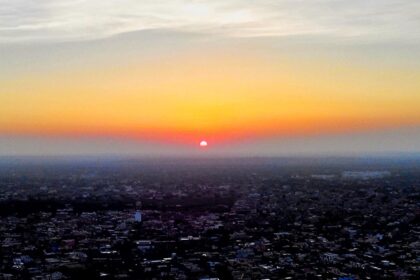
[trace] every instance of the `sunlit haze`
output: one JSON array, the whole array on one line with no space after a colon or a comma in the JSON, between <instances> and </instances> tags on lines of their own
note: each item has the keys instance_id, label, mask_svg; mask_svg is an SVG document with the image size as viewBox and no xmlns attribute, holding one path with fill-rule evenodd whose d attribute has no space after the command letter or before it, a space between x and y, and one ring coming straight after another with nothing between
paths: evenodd
<instances>
[{"instance_id":1,"label":"sunlit haze","mask_svg":"<svg viewBox=\"0 0 420 280\"><path fill-rule=\"evenodd\" d=\"M257 1L240 0L164 1L78 1L60 0L54 1L0 0L0 155L49 155L88 154L184 156L204 154L222 156L328 155L384 153L420 153L420 2L415 0L351 1Z\"/></svg>"}]
</instances>

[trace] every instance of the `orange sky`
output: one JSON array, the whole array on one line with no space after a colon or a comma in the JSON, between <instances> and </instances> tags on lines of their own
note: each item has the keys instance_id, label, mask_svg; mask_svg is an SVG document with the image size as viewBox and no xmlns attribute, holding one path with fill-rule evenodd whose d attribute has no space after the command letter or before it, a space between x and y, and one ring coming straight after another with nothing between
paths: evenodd
<instances>
[{"instance_id":1,"label":"orange sky","mask_svg":"<svg viewBox=\"0 0 420 280\"><path fill-rule=\"evenodd\" d=\"M340 46L325 44L286 43L282 44L272 40L248 39L225 39L181 38L158 34L148 38L112 38L107 40L74 44L5 46L0 69L0 135L57 136L69 137L88 136L112 137L194 145L202 139L207 139L212 144L284 136L304 136L359 132L420 125L420 65L413 60L410 52L389 48L375 48Z\"/></svg>"},{"instance_id":2,"label":"orange sky","mask_svg":"<svg viewBox=\"0 0 420 280\"><path fill-rule=\"evenodd\" d=\"M209 150L220 148L220 154L238 148L238 154L245 155L252 149L257 156L262 151L270 156L276 152L327 152L334 144L337 152L356 151L420 151L420 65L419 0L350 1L260 1L257 6L253 1L235 0L204 0L198 1L176 0L147 1L125 0L123 5L118 0L90 0L83 4L71 0L47 1L41 5L28 0L17 1L3 1L0 16L0 154L62 154L124 152L128 154L144 151L153 154L181 154L197 146L201 138L209 141ZM286 138L290 140L288 145L279 148ZM303 140L296 147L294 138ZM308 145L307 139L316 139ZM352 141L357 134L359 141Z\"/></svg>"},{"instance_id":3,"label":"orange sky","mask_svg":"<svg viewBox=\"0 0 420 280\"><path fill-rule=\"evenodd\" d=\"M214 142L283 135L298 135L355 131L420 124L419 95L420 84L419 73L400 67L379 68L381 66L324 56L317 56L306 60L280 53L263 54L253 51L240 51L231 46L223 50L209 48L173 53L156 53L152 55L121 55L104 60L79 59L73 64L54 64L54 69L42 69L28 73L24 72L2 81L0 120L0 132L19 134L62 135L110 135L122 137L156 139L171 142L195 142L203 138L210 139Z\"/></svg>"}]
</instances>

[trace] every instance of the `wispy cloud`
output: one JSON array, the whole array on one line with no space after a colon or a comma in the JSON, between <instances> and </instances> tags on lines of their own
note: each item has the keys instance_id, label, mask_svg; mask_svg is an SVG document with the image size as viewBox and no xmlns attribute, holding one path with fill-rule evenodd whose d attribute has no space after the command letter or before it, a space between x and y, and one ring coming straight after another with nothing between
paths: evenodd
<instances>
[{"instance_id":1,"label":"wispy cloud","mask_svg":"<svg viewBox=\"0 0 420 280\"><path fill-rule=\"evenodd\" d=\"M64 41L97 39L128 32L152 29L165 29L219 34L225 36L247 37L305 35L318 35L375 40L420 40L420 2L416 0L356 0L352 1L344 0L262 0L258 1L246 0L198 0L194 1L180 0L106 0L0 0L0 42L31 41Z\"/></svg>"}]
</instances>

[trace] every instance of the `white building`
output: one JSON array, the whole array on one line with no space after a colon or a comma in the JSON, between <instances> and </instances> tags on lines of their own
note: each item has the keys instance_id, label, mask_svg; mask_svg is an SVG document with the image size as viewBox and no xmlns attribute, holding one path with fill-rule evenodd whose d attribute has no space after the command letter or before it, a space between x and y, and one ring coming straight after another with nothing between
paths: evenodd
<instances>
[{"instance_id":1,"label":"white building","mask_svg":"<svg viewBox=\"0 0 420 280\"><path fill-rule=\"evenodd\" d=\"M134 215L134 218L135 222L141 222L142 220L142 215L140 211L136 211Z\"/></svg>"}]
</instances>

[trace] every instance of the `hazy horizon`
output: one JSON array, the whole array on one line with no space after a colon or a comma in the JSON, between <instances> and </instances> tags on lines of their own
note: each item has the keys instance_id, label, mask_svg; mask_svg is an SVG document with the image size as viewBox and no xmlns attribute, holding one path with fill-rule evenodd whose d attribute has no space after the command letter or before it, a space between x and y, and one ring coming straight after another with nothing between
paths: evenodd
<instances>
[{"instance_id":1,"label":"hazy horizon","mask_svg":"<svg viewBox=\"0 0 420 280\"><path fill-rule=\"evenodd\" d=\"M39 3L27 0L10 1L0 0L0 155L74 155L195 156L265 156L354 155L420 152L420 3L416 1L389 0L377 2L369 1L260 1L257 6L251 1L188 1L184 0L168 1L76 1L62 0ZM202 140L209 142L207 147L199 148Z\"/></svg>"},{"instance_id":2,"label":"hazy horizon","mask_svg":"<svg viewBox=\"0 0 420 280\"><path fill-rule=\"evenodd\" d=\"M210 140L207 148L186 144L169 144L164 142L144 141L112 137L56 137L0 136L0 156L84 156L107 155L111 156L170 157L187 157L191 156L206 157L265 157L288 156L295 157L316 156L353 156L376 155L409 154L420 153L420 129L409 128L387 131L383 131L326 135L304 136L274 137L255 140L255 139L242 140L231 143L223 143L213 144Z\"/></svg>"}]
</instances>

